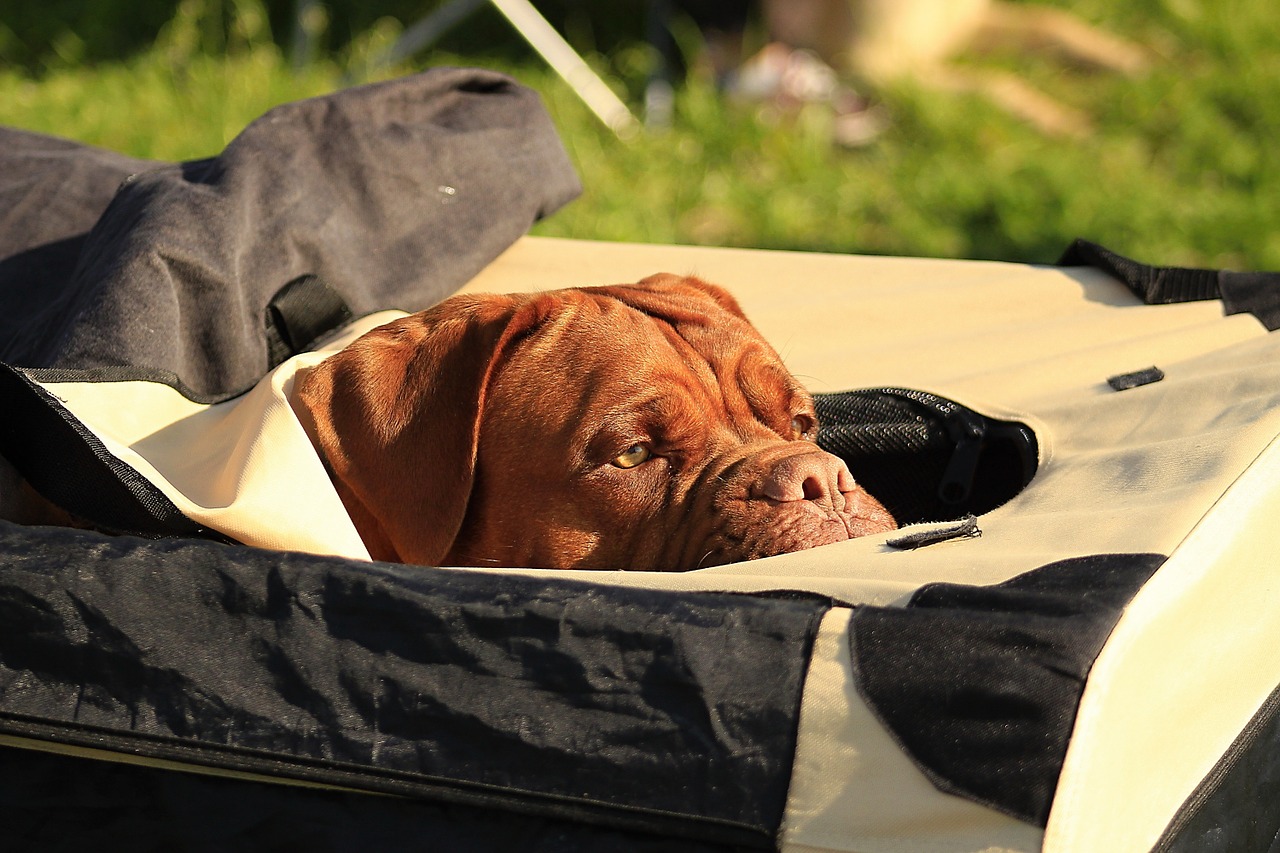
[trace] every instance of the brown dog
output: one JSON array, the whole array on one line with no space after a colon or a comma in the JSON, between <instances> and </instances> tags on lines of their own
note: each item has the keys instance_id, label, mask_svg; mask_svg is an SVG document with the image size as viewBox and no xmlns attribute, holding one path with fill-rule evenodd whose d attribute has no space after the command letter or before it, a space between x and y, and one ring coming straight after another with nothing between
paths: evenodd
<instances>
[{"instance_id":1,"label":"brown dog","mask_svg":"<svg viewBox=\"0 0 1280 853\"><path fill-rule=\"evenodd\" d=\"M724 290L694 279L660 274L635 285L563 290L536 294L460 296L369 333L296 379L296 406L373 558L423 564L683 570L789 552L895 528L891 515L855 483L842 461L816 447L814 403Z\"/></svg>"}]
</instances>

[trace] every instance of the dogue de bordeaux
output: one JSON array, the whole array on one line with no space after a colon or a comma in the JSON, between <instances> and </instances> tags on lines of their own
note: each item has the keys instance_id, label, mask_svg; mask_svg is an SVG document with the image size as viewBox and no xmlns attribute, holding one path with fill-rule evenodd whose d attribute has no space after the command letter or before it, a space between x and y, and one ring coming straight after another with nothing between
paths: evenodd
<instances>
[{"instance_id":1,"label":"dogue de bordeaux","mask_svg":"<svg viewBox=\"0 0 1280 853\"><path fill-rule=\"evenodd\" d=\"M694 278L661 274L636 284L505 295L462 295L374 330L296 378L295 406L373 558L429 565L688 570L804 549L895 528L893 517L856 483L844 463L812 442L817 430L813 401L725 290Z\"/></svg>"}]
</instances>

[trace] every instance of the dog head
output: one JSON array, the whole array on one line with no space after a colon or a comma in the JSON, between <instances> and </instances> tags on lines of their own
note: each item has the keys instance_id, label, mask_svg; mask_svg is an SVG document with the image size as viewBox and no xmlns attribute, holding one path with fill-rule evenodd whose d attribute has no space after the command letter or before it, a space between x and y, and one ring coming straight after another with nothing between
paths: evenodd
<instances>
[{"instance_id":1,"label":"dog head","mask_svg":"<svg viewBox=\"0 0 1280 853\"><path fill-rule=\"evenodd\" d=\"M300 412L358 530L376 559L428 564L673 570L694 568L782 553L894 528L892 516L855 483L844 464L812 443L817 425L812 401L726 291L695 279L660 274L635 284L528 294L462 296L376 329L298 378Z\"/></svg>"}]
</instances>

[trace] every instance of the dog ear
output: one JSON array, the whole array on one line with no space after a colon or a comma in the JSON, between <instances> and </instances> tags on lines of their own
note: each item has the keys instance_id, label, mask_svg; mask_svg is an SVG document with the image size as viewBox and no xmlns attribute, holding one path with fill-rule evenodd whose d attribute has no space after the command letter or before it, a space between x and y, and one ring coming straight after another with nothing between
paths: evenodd
<instances>
[{"instance_id":1,"label":"dog ear","mask_svg":"<svg viewBox=\"0 0 1280 853\"><path fill-rule=\"evenodd\" d=\"M520 308L529 302L520 296L487 295L452 298L434 308L376 328L301 376L295 395L318 449L332 472L336 488L373 558L436 566L447 554L463 523L473 486L479 427L490 377L503 352L536 317Z\"/></svg>"},{"instance_id":2,"label":"dog ear","mask_svg":"<svg viewBox=\"0 0 1280 853\"><path fill-rule=\"evenodd\" d=\"M709 321L706 311L708 305L717 307L744 321L748 320L736 299L726 289L693 276L683 276L667 273L660 273L649 276L633 285L615 285L597 288L584 288L611 296L645 313L664 318L672 322L691 322L701 325Z\"/></svg>"}]
</instances>

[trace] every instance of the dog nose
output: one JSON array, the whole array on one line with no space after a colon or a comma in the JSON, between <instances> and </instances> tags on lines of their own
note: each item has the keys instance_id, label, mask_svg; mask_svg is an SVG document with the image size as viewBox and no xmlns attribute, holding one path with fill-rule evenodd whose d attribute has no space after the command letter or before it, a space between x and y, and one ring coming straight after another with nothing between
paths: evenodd
<instances>
[{"instance_id":1,"label":"dog nose","mask_svg":"<svg viewBox=\"0 0 1280 853\"><path fill-rule=\"evenodd\" d=\"M840 496L839 504L843 505L843 493L854 490L856 486L854 479L843 461L834 455L820 451L785 456L765 472L758 489L759 494L778 501L793 501L806 500L830 506L837 506L836 495Z\"/></svg>"}]
</instances>

